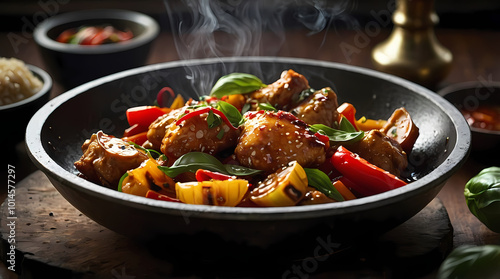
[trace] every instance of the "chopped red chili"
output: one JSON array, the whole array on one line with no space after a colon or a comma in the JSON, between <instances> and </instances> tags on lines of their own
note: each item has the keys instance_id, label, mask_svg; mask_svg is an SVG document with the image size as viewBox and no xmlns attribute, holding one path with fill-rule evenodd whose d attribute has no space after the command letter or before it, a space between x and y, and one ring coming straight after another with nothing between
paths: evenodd
<instances>
[{"instance_id":1,"label":"chopped red chili","mask_svg":"<svg viewBox=\"0 0 500 279\"><path fill-rule=\"evenodd\" d=\"M233 126L227 117L221 111L211 107L204 107L206 108L199 109L191 112L183 116L178 120L177 120L175 124L178 125L183 121L202 114L211 111L222 119L226 125L235 130L239 128Z\"/></svg>"}]
</instances>

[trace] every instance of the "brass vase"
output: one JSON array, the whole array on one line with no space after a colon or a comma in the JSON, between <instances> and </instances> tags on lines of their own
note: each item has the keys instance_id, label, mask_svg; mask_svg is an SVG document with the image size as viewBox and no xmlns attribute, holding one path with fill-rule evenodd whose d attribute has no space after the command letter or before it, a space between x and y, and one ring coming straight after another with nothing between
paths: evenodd
<instances>
[{"instance_id":1,"label":"brass vase","mask_svg":"<svg viewBox=\"0 0 500 279\"><path fill-rule=\"evenodd\" d=\"M430 88L435 87L439 82L445 78L451 67L452 59L452 53L438 42L434 32L434 26L438 23L439 19L434 10L434 0L397 0L397 5L392 17L394 27L391 34L388 39L375 46L372 52L372 61L376 69L385 72L396 75L415 82Z\"/></svg>"}]
</instances>

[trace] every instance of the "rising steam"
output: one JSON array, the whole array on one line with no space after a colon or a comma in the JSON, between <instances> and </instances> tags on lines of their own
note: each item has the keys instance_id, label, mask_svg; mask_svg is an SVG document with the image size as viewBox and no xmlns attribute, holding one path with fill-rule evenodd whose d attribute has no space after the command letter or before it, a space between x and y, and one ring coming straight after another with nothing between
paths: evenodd
<instances>
[{"instance_id":1,"label":"rising steam","mask_svg":"<svg viewBox=\"0 0 500 279\"><path fill-rule=\"evenodd\" d=\"M175 44L180 59L185 60L201 58L207 58L235 56L276 56L284 44L294 44L286 40L286 31L295 28L306 28L310 34L316 34L329 29L334 21L344 18L353 1L305 0L186 0L173 1L164 0L169 19L170 27L174 36ZM218 76L192 68L188 78L197 83L195 89L199 95L205 95L207 90L211 87ZM259 74L259 69L245 69L249 72ZM227 73L237 69L226 69Z\"/></svg>"}]
</instances>

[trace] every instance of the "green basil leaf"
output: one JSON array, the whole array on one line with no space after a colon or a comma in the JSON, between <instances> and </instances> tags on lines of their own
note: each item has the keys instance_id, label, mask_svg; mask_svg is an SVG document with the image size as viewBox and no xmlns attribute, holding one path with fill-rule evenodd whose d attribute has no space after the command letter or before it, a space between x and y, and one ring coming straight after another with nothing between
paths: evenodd
<instances>
[{"instance_id":1,"label":"green basil leaf","mask_svg":"<svg viewBox=\"0 0 500 279\"><path fill-rule=\"evenodd\" d=\"M227 174L228 174L236 176L250 176L258 174L262 172L262 171L241 166L232 164L225 164L224 167L226 168Z\"/></svg>"},{"instance_id":2,"label":"green basil leaf","mask_svg":"<svg viewBox=\"0 0 500 279\"><path fill-rule=\"evenodd\" d=\"M227 118L234 127L237 127L244 123L244 119L242 115L238 110L237 108L232 105L228 103L223 101L219 101L218 103L217 101L217 109L221 111Z\"/></svg>"},{"instance_id":3,"label":"green basil leaf","mask_svg":"<svg viewBox=\"0 0 500 279\"><path fill-rule=\"evenodd\" d=\"M456 248L448 255L439 268L436 277L438 279L445 279L454 278L458 279L479 278L500 278L500 252L500 245L485 245L479 246L463 245Z\"/></svg>"},{"instance_id":4,"label":"green basil leaf","mask_svg":"<svg viewBox=\"0 0 500 279\"><path fill-rule=\"evenodd\" d=\"M122 192L122 185L125 178L128 177L128 172L125 172L121 177L118 184L117 191Z\"/></svg>"},{"instance_id":5,"label":"green basil leaf","mask_svg":"<svg viewBox=\"0 0 500 279\"><path fill-rule=\"evenodd\" d=\"M142 151L151 158L156 159L160 158L163 154L153 149L147 149L139 145L134 142L130 141L129 144L134 146L135 148L140 150ZM153 155L154 153L154 157Z\"/></svg>"},{"instance_id":6,"label":"green basil leaf","mask_svg":"<svg viewBox=\"0 0 500 279\"><path fill-rule=\"evenodd\" d=\"M168 167L162 166L157 167L170 177L175 177L180 174L186 172L195 172L199 169L204 169L218 172L229 175L241 176L246 175L251 175L256 174L261 172L261 171L234 165L226 164L222 164L218 159L211 155L206 153L200 152L191 152L182 156L175 161L172 166Z\"/></svg>"},{"instance_id":7,"label":"green basil leaf","mask_svg":"<svg viewBox=\"0 0 500 279\"><path fill-rule=\"evenodd\" d=\"M220 125L222 122L221 118L217 115L214 114L212 110L209 111L209 112L206 120L209 128L211 129Z\"/></svg>"},{"instance_id":8,"label":"green basil leaf","mask_svg":"<svg viewBox=\"0 0 500 279\"><path fill-rule=\"evenodd\" d=\"M270 104L268 103L259 103L258 105L260 109L270 111L274 111L274 112L278 111L277 109Z\"/></svg>"},{"instance_id":9,"label":"green basil leaf","mask_svg":"<svg viewBox=\"0 0 500 279\"><path fill-rule=\"evenodd\" d=\"M332 182L328 176L322 171L318 169L304 168L308 179L308 184L318 190L324 194L328 197L333 199L337 201L343 201L345 200L338 190L334 187Z\"/></svg>"},{"instance_id":10,"label":"green basil leaf","mask_svg":"<svg viewBox=\"0 0 500 279\"><path fill-rule=\"evenodd\" d=\"M468 181L465 186L464 192L466 203L471 213L475 216L492 231L500 233L500 167L489 167L482 170Z\"/></svg>"},{"instance_id":11,"label":"green basil leaf","mask_svg":"<svg viewBox=\"0 0 500 279\"><path fill-rule=\"evenodd\" d=\"M210 96L214 96L218 98L222 98L224 96L238 94L243 94L251 92L266 86L259 78L253 75L244 73L232 73L221 77L215 84L210 93Z\"/></svg>"},{"instance_id":12,"label":"green basil leaf","mask_svg":"<svg viewBox=\"0 0 500 279\"><path fill-rule=\"evenodd\" d=\"M316 92L317 91L313 88L309 88L304 90L298 95L297 100L294 100L295 105L296 104L300 103L308 98Z\"/></svg>"},{"instance_id":13,"label":"green basil leaf","mask_svg":"<svg viewBox=\"0 0 500 279\"><path fill-rule=\"evenodd\" d=\"M364 133L363 131L359 131L349 132L341 130L334 129L325 125L321 124L315 124L310 126L310 130L325 135L329 137L330 141L335 142L344 142L342 143L351 142L355 142L360 140L364 137Z\"/></svg>"},{"instance_id":14,"label":"green basil leaf","mask_svg":"<svg viewBox=\"0 0 500 279\"><path fill-rule=\"evenodd\" d=\"M342 117L339 124L339 129L346 132L357 132L355 128L351 123L350 120L349 122L345 116L342 116Z\"/></svg>"},{"instance_id":15,"label":"green basil leaf","mask_svg":"<svg viewBox=\"0 0 500 279\"><path fill-rule=\"evenodd\" d=\"M250 111L251 107L251 104L249 103L245 103L242 108L241 113L243 116L246 112Z\"/></svg>"}]
</instances>

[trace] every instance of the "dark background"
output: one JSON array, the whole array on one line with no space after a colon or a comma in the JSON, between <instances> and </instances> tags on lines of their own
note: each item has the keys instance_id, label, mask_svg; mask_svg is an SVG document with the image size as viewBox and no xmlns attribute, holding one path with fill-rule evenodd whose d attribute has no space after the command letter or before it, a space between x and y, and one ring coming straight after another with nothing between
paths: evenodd
<instances>
[{"instance_id":1,"label":"dark background","mask_svg":"<svg viewBox=\"0 0 500 279\"><path fill-rule=\"evenodd\" d=\"M1 0L0 5L0 31L19 31L25 23L21 19L25 16L30 19L37 13L60 13L83 9L100 8L112 8L127 9L145 13L157 19L163 28L168 28L168 21L164 1L160 0ZM492 29L496 30L500 29L500 0L439 0L434 2L436 11L440 18L439 28L469 28ZM286 3L295 9L301 9L305 6L311 7L315 2L324 5L330 5L343 2L348 4L348 15L353 17L361 23L372 18L370 12L386 9L391 0L358 0L352 1L324 0L320 1L306 0L286 0L281 3ZM293 12L289 13L290 22L293 22ZM239 0L220 0L227 2L236 2ZM165 0L170 3L174 3L179 0Z\"/></svg>"}]
</instances>

